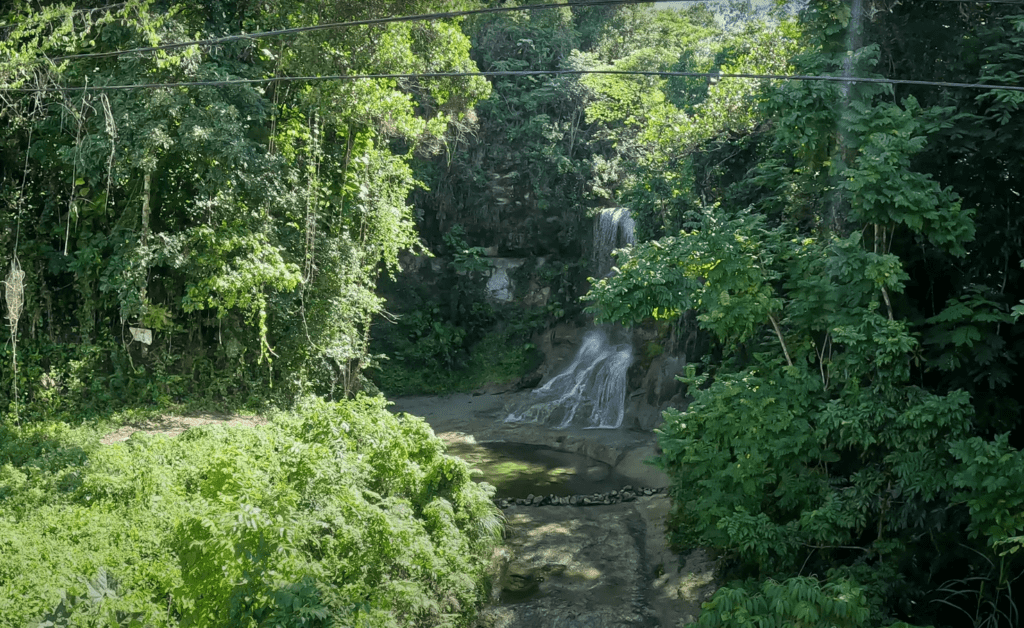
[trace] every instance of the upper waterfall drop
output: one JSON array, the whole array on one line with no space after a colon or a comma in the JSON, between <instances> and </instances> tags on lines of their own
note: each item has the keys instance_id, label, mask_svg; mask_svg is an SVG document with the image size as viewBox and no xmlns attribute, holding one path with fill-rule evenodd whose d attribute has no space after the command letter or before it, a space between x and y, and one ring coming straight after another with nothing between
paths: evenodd
<instances>
[{"instance_id":1,"label":"upper waterfall drop","mask_svg":"<svg viewBox=\"0 0 1024 628\"><path fill-rule=\"evenodd\" d=\"M628 208L611 208L602 210L595 218L593 246L593 261L597 278L608 276L614 266L613 250L635 244L635 224Z\"/></svg>"}]
</instances>

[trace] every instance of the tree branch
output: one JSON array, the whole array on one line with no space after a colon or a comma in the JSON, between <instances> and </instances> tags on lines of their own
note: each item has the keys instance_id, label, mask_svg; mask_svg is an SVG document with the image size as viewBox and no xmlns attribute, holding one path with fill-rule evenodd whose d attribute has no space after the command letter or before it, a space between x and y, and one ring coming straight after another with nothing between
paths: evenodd
<instances>
[{"instance_id":1,"label":"tree branch","mask_svg":"<svg viewBox=\"0 0 1024 628\"><path fill-rule=\"evenodd\" d=\"M790 366L794 366L779 326L773 315L769 313L768 317L772 324L784 352L787 363Z\"/></svg>"},{"instance_id":2,"label":"tree branch","mask_svg":"<svg viewBox=\"0 0 1024 628\"><path fill-rule=\"evenodd\" d=\"M888 317L890 321L894 320L893 310L889 296L887 290L884 285L881 288L882 294L886 304L888 312Z\"/></svg>"}]
</instances>

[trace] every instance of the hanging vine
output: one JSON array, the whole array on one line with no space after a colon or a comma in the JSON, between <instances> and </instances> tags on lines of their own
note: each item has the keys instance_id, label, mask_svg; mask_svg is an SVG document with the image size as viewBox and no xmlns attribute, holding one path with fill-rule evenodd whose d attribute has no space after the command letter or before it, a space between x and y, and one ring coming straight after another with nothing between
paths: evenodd
<instances>
[{"instance_id":1,"label":"hanging vine","mask_svg":"<svg viewBox=\"0 0 1024 628\"><path fill-rule=\"evenodd\" d=\"M21 268L16 254L12 260L9 272L4 282L5 292L5 299L7 306L7 316L12 343L13 383L13 391L15 420L19 422L19 407L17 357L18 323L24 307L24 283L25 273Z\"/></svg>"}]
</instances>

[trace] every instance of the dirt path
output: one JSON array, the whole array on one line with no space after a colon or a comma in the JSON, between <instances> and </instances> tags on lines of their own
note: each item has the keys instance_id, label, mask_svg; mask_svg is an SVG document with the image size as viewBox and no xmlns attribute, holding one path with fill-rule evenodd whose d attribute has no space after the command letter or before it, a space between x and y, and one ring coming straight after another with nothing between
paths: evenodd
<instances>
[{"instance_id":1,"label":"dirt path","mask_svg":"<svg viewBox=\"0 0 1024 628\"><path fill-rule=\"evenodd\" d=\"M190 428L201 425L216 424L234 427L249 427L267 423L266 419L254 416L248 416L203 414L198 414L190 416L164 415L135 424L123 426L112 432L101 439L101 443L108 444L125 441L135 432L156 433L176 436Z\"/></svg>"}]
</instances>

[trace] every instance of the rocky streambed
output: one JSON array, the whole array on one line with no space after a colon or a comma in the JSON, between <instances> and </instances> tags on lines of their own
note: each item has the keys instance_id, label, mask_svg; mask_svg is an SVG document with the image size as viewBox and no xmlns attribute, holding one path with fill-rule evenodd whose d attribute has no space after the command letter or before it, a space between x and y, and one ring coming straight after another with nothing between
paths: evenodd
<instances>
[{"instance_id":1,"label":"rocky streambed","mask_svg":"<svg viewBox=\"0 0 1024 628\"><path fill-rule=\"evenodd\" d=\"M498 487L495 503L506 514L506 543L494 554L495 577L491 604L481 613L478 628L586 628L675 627L695 622L702 604L716 590L713 559L701 549L679 557L667 545L665 528L669 507L667 476L645 462L656 455L654 436L649 432L624 430L553 430L537 424L503 422L506 407L517 400L507 395L466 395L442 397L412 397L395 400L392 410L424 417L452 452L482 471L481 479Z\"/></svg>"},{"instance_id":2,"label":"rocky streambed","mask_svg":"<svg viewBox=\"0 0 1024 628\"><path fill-rule=\"evenodd\" d=\"M482 612L478 628L614 628L675 627L695 622L702 602L707 600L716 589L713 559L700 549L680 558L666 546L663 522L670 503L664 494L641 496L630 502L612 503L590 508L541 507L512 505L505 510L507 521L506 542L496 555L499 576L492 592L493 603Z\"/></svg>"}]
</instances>

